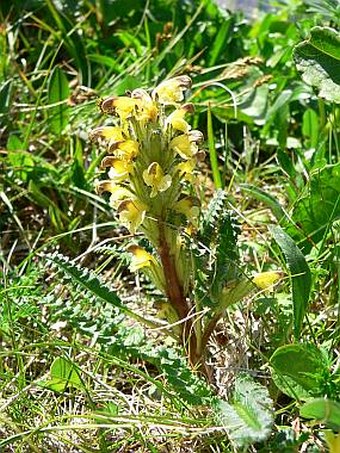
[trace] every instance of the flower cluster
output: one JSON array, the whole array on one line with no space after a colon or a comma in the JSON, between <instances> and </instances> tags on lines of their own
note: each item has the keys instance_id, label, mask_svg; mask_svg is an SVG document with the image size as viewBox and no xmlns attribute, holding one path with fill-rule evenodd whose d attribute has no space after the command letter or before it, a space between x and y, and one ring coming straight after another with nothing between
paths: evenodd
<instances>
[{"instance_id":1,"label":"flower cluster","mask_svg":"<svg viewBox=\"0 0 340 453\"><path fill-rule=\"evenodd\" d=\"M199 147L204 138L200 131L192 129L186 119L187 114L194 112L192 104L184 103L184 92L191 87L191 79L187 76L179 76L163 82L150 93L143 89L136 89L128 95L119 97L109 97L101 102L100 107L103 112L116 118L113 125L95 128L92 132L92 138L101 139L107 144L108 154L102 161L102 167L108 169L108 179L99 182L97 188L100 193L104 191L110 192L110 204L119 214L120 220L132 234L142 230L156 249L164 238L160 237L159 224L177 226L187 223L195 225L200 211L198 199L187 191L188 182L193 181L193 173L197 159L203 154ZM152 265L152 259L145 259L136 264L135 268ZM168 238L170 250L174 253L178 244L174 244L174 238ZM140 260L141 254L134 247L134 255Z\"/></svg>"}]
</instances>

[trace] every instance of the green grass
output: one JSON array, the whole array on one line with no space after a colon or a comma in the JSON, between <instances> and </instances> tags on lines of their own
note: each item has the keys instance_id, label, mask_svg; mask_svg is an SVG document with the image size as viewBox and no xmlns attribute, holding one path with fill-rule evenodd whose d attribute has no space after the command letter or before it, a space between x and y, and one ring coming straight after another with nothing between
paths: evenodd
<instances>
[{"instance_id":1,"label":"green grass","mask_svg":"<svg viewBox=\"0 0 340 453\"><path fill-rule=\"evenodd\" d=\"M254 21L245 20L241 13L221 12L211 0L188 2L160 0L111 2L37 0L33 2L3 2L0 7L0 393L0 451L96 452L123 451L150 452L244 452L297 451L300 447L319 452L326 448L323 425L306 423L300 412L308 385L313 382L309 396L339 402L337 352L340 338L339 227L340 206L339 133L339 105L318 97L318 92L302 79L296 67L292 48L308 36L314 25L340 27L332 0L328 0L321 9L314 1L283 2L274 13L267 12ZM155 86L167 77L186 73L194 80L189 100L197 106L191 124L205 133L207 156L200 163L200 187L208 202L219 186L227 191L227 206L241 227L237 243L243 272L282 271L279 283L270 291L258 291L225 312L209 345L209 363L214 377L209 384L189 368L182 349L166 331L165 321L156 316L160 295L143 274L131 275L126 247L132 237L119 223L106 198L97 194L94 189L105 150L90 141L89 131L104 122L96 103L107 95L121 95L134 88ZM248 404L238 395L247 389L237 384L241 371L253 377L254 388L271 398L275 420L267 440L250 436L248 421L262 429L264 422L253 417L253 399ZM301 369L312 375L301 382L286 373L296 342L307 347ZM237 433L228 420L236 409L247 431ZM70 272L75 264L95 275L108 289L93 279ZM69 266L50 262L54 253L70 258ZM298 272L310 269L311 290L309 295L306 279ZM336 431L340 425L338 418L323 423ZM295 432L297 417L304 429ZM284 230L285 238L278 241L277 232ZM317 362L315 375L308 367ZM313 345L322 352L323 358L314 352Z\"/></svg>"}]
</instances>

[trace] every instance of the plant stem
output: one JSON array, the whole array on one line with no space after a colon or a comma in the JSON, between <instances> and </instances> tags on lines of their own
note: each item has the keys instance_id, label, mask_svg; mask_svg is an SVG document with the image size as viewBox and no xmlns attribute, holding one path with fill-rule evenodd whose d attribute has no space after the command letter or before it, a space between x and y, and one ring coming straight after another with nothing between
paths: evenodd
<instances>
[{"instance_id":1,"label":"plant stem","mask_svg":"<svg viewBox=\"0 0 340 453\"><path fill-rule=\"evenodd\" d=\"M182 343L187 353L191 366L193 367L207 376L205 369L206 368L202 362L202 356L198 350L197 339L192 317L189 317L190 313L190 307L184 291L183 286L180 281L172 254L166 237L165 230L166 226L164 221L160 220L159 223L159 238L158 251L161 261L164 273L166 284L166 291L169 301L176 311L180 320L183 320L182 329Z\"/></svg>"}]
</instances>

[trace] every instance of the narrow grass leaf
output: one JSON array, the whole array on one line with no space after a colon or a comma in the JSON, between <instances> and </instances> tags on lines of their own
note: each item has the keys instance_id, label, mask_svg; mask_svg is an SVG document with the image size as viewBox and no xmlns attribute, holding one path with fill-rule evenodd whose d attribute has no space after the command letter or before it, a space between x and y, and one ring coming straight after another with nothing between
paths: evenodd
<instances>
[{"instance_id":1,"label":"narrow grass leaf","mask_svg":"<svg viewBox=\"0 0 340 453\"><path fill-rule=\"evenodd\" d=\"M297 341L299 339L303 320L308 304L311 287L311 272L303 254L292 239L278 226L272 226L271 231L272 235L282 251L288 268L290 272L292 291L294 325L294 334Z\"/></svg>"},{"instance_id":2,"label":"narrow grass leaf","mask_svg":"<svg viewBox=\"0 0 340 453\"><path fill-rule=\"evenodd\" d=\"M212 172L214 184L216 189L222 189L223 185L222 183L221 174L219 168L214 135L212 120L212 116L211 107L209 103L207 113L207 123L208 145L209 153Z\"/></svg>"},{"instance_id":3,"label":"narrow grass leaf","mask_svg":"<svg viewBox=\"0 0 340 453\"><path fill-rule=\"evenodd\" d=\"M286 214L279 202L275 197L261 189L253 185L249 184L241 184L240 187L244 191L257 200L263 203L270 208L273 214L279 222L286 217Z\"/></svg>"}]
</instances>

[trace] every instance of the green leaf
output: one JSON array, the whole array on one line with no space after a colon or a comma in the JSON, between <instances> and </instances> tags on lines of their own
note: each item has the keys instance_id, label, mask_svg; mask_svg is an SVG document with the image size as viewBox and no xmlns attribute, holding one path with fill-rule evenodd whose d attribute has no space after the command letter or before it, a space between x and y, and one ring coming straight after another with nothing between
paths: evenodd
<instances>
[{"instance_id":1,"label":"green leaf","mask_svg":"<svg viewBox=\"0 0 340 453\"><path fill-rule=\"evenodd\" d=\"M39 386L40 385L56 392L64 392L67 387L75 387L81 389L85 388L84 387L76 367L71 361L66 359L62 357L57 357L53 362L51 366L50 371L51 379L44 381L39 382Z\"/></svg>"},{"instance_id":2,"label":"green leaf","mask_svg":"<svg viewBox=\"0 0 340 453\"><path fill-rule=\"evenodd\" d=\"M319 97L332 102L340 103L340 34L334 29L327 27L320 27L318 26L311 29L311 33L310 38L297 45L294 49L294 56L298 70L301 72L302 78L306 83L317 89Z\"/></svg>"},{"instance_id":3,"label":"green leaf","mask_svg":"<svg viewBox=\"0 0 340 453\"><path fill-rule=\"evenodd\" d=\"M65 74L59 67L55 67L51 73L48 86L48 100L49 104L58 104L48 110L51 129L51 131L59 135L65 128L67 126L69 118L69 107L66 103L70 93L68 82L67 78Z\"/></svg>"},{"instance_id":4,"label":"green leaf","mask_svg":"<svg viewBox=\"0 0 340 453\"><path fill-rule=\"evenodd\" d=\"M221 174L219 169L218 158L216 150L214 134L213 128L211 107L209 103L207 113L207 123L208 143L209 153L212 172L214 184L216 189L222 189L223 185L224 185L222 181Z\"/></svg>"},{"instance_id":5,"label":"green leaf","mask_svg":"<svg viewBox=\"0 0 340 453\"><path fill-rule=\"evenodd\" d=\"M298 224L306 237L308 237L309 243L305 242L306 249L310 248L310 242L317 244L320 241L325 237L333 222L340 217L340 163L333 165L324 166L313 171L301 197L296 203L292 216L294 222Z\"/></svg>"},{"instance_id":6,"label":"green leaf","mask_svg":"<svg viewBox=\"0 0 340 453\"><path fill-rule=\"evenodd\" d=\"M221 400L217 400L215 407L217 417L221 423L225 426L229 436L238 446L246 446L254 443L263 441L269 437L273 420L273 403L266 388L253 381L249 376L243 374L236 378L234 393L233 398L233 402L229 403Z\"/></svg>"},{"instance_id":7,"label":"green leaf","mask_svg":"<svg viewBox=\"0 0 340 453\"><path fill-rule=\"evenodd\" d=\"M300 408L300 415L303 417L314 420L321 424L323 424L332 429L336 431L340 431L340 404L334 401L327 399L322 398L318 398L307 402Z\"/></svg>"},{"instance_id":8,"label":"green leaf","mask_svg":"<svg viewBox=\"0 0 340 453\"><path fill-rule=\"evenodd\" d=\"M118 295L99 279L97 275L87 269L82 268L71 261L66 257L60 254L54 254L52 255L47 255L46 258L54 263L72 278L73 283L81 285L85 289L96 296L118 308L124 313L134 319L151 327L159 327L159 325L142 317L135 312L127 308L122 302Z\"/></svg>"},{"instance_id":9,"label":"green leaf","mask_svg":"<svg viewBox=\"0 0 340 453\"><path fill-rule=\"evenodd\" d=\"M274 382L281 391L295 399L300 400L305 400L313 396L318 396L322 394L321 384L323 375L328 371L328 363L320 350L312 344L292 344L279 347L274 353L270 359L270 364L273 369L272 374Z\"/></svg>"},{"instance_id":10,"label":"green leaf","mask_svg":"<svg viewBox=\"0 0 340 453\"><path fill-rule=\"evenodd\" d=\"M208 67L214 66L219 57L222 52L225 52L226 45L231 32L232 27L233 23L232 16L225 20L224 20L218 32L214 42L212 46L211 51L209 57Z\"/></svg>"},{"instance_id":11,"label":"green leaf","mask_svg":"<svg viewBox=\"0 0 340 453\"><path fill-rule=\"evenodd\" d=\"M274 196L255 186L250 184L241 184L241 189L257 200L260 201L269 207L274 215L279 222L286 217L286 214L279 202Z\"/></svg>"},{"instance_id":12,"label":"green leaf","mask_svg":"<svg viewBox=\"0 0 340 453\"><path fill-rule=\"evenodd\" d=\"M302 131L303 135L309 140L309 145L313 148L317 148L318 144L319 132L319 118L316 112L312 109L308 109L303 113Z\"/></svg>"},{"instance_id":13,"label":"green leaf","mask_svg":"<svg viewBox=\"0 0 340 453\"><path fill-rule=\"evenodd\" d=\"M10 103L11 95L12 91L13 79L9 79L0 85L0 117L8 113L10 107Z\"/></svg>"},{"instance_id":14,"label":"green leaf","mask_svg":"<svg viewBox=\"0 0 340 453\"><path fill-rule=\"evenodd\" d=\"M275 226L271 228L271 232L275 240L281 249L283 253L286 263L290 272L291 285L292 289L293 308L294 330L295 339L299 338L303 320L307 307L309 299L311 287L311 273L308 265L302 253L295 243L280 227Z\"/></svg>"}]
</instances>

